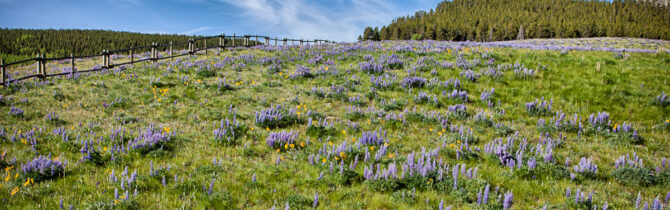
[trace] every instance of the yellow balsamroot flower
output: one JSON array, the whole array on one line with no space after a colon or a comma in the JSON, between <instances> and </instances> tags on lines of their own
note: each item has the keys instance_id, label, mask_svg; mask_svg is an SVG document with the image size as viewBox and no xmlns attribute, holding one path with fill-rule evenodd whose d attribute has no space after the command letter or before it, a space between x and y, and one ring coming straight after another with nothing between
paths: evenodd
<instances>
[{"instance_id":1,"label":"yellow balsamroot flower","mask_svg":"<svg viewBox=\"0 0 670 210\"><path fill-rule=\"evenodd\" d=\"M290 144L290 147L293 148L296 146L294 144Z\"/></svg>"},{"instance_id":2,"label":"yellow balsamroot flower","mask_svg":"<svg viewBox=\"0 0 670 210\"><path fill-rule=\"evenodd\" d=\"M25 187L29 185L30 184L30 180L29 177L26 181L26 183L25 181L23 186Z\"/></svg>"},{"instance_id":3,"label":"yellow balsamroot flower","mask_svg":"<svg viewBox=\"0 0 670 210\"><path fill-rule=\"evenodd\" d=\"M281 72L279 72L280 77L283 73Z\"/></svg>"},{"instance_id":4,"label":"yellow balsamroot flower","mask_svg":"<svg viewBox=\"0 0 670 210\"><path fill-rule=\"evenodd\" d=\"M305 147L305 142L301 142L300 145L301 147Z\"/></svg>"},{"instance_id":5,"label":"yellow balsamroot flower","mask_svg":"<svg viewBox=\"0 0 670 210\"><path fill-rule=\"evenodd\" d=\"M336 156L335 159L338 160L340 159Z\"/></svg>"},{"instance_id":6,"label":"yellow balsamroot flower","mask_svg":"<svg viewBox=\"0 0 670 210\"><path fill-rule=\"evenodd\" d=\"M324 163L328 160L325 158L323 158L322 161Z\"/></svg>"},{"instance_id":7,"label":"yellow balsamroot flower","mask_svg":"<svg viewBox=\"0 0 670 210\"><path fill-rule=\"evenodd\" d=\"M442 132L438 132L438 135L441 136L442 136Z\"/></svg>"},{"instance_id":8,"label":"yellow balsamroot flower","mask_svg":"<svg viewBox=\"0 0 670 210\"><path fill-rule=\"evenodd\" d=\"M354 137L352 137L352 142L355 142L356 140L356 138Z\"/></svg>"},{"instance_id":9,"label":"yellow balsamroot flower","mask_svg":"<svg viewBox=\"0 0 670 210\"><path fill-rule=\"evenodd\" d=\"M328 142L330 146L332 146L332 142L330 141Z\"/></svg>"},{"instance_id":10,"label":"yellow balsamroot flower","mask_svg":"<svg viewBox=\"0 0 670 210\"><path fill-rule=\"evenodd\" d=\"M105 151L107 151L107 147L103 147L103 151L107 152Z\"/></svg>"},{"instance_id":11,"label":"yellow balsamroot flower","mask_svg":"<svg viewBox=\"0 0 670 210\"><path fill-rule=\"evenodd\" d=\"M343 158L344 159L346 155L344 152L340 152L339 156Z\"/></svg>"},{"instance_id":12,"label":"yellow balsamroot flower","mask_svg":"<svg viewBox=\"0 0 670 210\"><path fill-rule=\"evenodd\" d=\"M266 131L269 131L269 127L266 127Z\"/></svg>"},{"instance_id":13,"label":"yellow balsamroot flower","mask_svg":"<svg viewBox=\"0 0 670 210\"><path fill-rule=\"evenodd\" d=\"M285 146L285 149L288 149L288 144L285 144L284 148Z\"/></svg>"},{"instance_id":14,"label":"yellow balsamroot flower","mask_svg":"<svg viewBox=\"0 0 670 210\"><path fill-rule=\"evenodd\" d=\"M169 133L170 132L170 128L168 127L166 127L162 128L166 131L164 132L168 132Z\"/></svg>"},{"instance_id":15,"label":"yellow balsamroot flower","mask_svg":"<svg viewBox=\"0 0 670 210\"><path fill-rule=\"evenodd\" d=\"M19 190L18 186L17 188L16 186L11 192L11 194L12 196L18 192Z\"/></svg>"},{"instance_id":16,"label":"yellow balsamroot flower","mask_svg":"<svg viewBox=\"0 0 670 210\"><path fill-rule=\"evenodd\" d=\"M280 149L275 150L278 152L280 152Z\"/></svg>"},{"instance_id":17,"label":"yellow balsamroot flower","mask_svg":"<svg viewBox=\"0 0 670 210\"><path fill-rule=\"evenodd\" d=\"M346 130L342 130L342 132L345 136L346 134Z\"/></svg>"},{"instance_id":18,"label":"yellow balsamroot flower","mask_svg":"<svg viewBox=\"0 0 670 210\"><path fill-rule=\"evenodd\" d=\"M457 143L461 143L461 141L459 140L457 140Z\"/></svg>"},{"instance_id":19,"label":"yellow balsamroot flower","mask_svg":"<svg viewBox=\"0 0 670 210\"><path fill-rule=\"evenodd\" d=\"M13 168L14 168L14 166L10 166L5 168L5 172L7 172Z\"/></svg>"},{"instance_id":20,"label":"yellow balsamroot flower","mask_svg":"<svg viewBox=\"0 0 670 210\"><path fill-rule=\"evenodd\" d=\"M394 155L394 153L389 153L388 156L390 158L392 158Z\"/></svg>"},{"instance_id":21,"label":"yellow balsamroot flower","mask_svg":"<svg viewBox=\"0 0 670 210\"><path fill-rule=\"evenodd\" d=\"M434 130L431 128L428 130L431 132Z\"/></svg>"},{"instance_id":22,"label":"yellow balsamroot flower","mask_svg":"<svg viewBox=\"0 0 670 210\"><path fill-rule=\"evenodd\" d=\"M371 146L370 149L372 151L374 151L374 146Z\"/></svg>"},{"instance_id":23,"label":"yellow balsamroot flower","mask_svg":"<svg viewBox=\"0 0 670 210\"><path fill-rule=\"evenodd\" d=\"M328 70L330 68L327 66L326 65L325 70Z\"/></svg>"}]
</instances>

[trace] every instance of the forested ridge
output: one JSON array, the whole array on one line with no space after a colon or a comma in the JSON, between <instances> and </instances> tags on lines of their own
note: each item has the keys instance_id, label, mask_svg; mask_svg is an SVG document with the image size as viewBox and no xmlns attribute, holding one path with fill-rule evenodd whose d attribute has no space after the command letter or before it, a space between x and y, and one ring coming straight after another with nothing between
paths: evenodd
<instances>
[{"instance_id":1,"label":"forested ridge","mask_svg":"<svg viewBox=\"0 0 670 210\"><path fill-rule=\"evenodd\" d=\"M363 35L359 36L359 40L397 40L420 39L466 41L493 41L532 38L573 38L596 37L629 37L659 39L670 40L670 8L664 4L626 0L602 1L560 0L454 0L440 2L434 10L417 12L411 16L399 17L393 20L389 25L378 28L367 27Z\"/></svg>"},{"instance_id":2,"label":"forested ridge","mask_svg":"<svg viewBox=\"0 0 670 210\"><path fill-rule=\"evenodd\" d=\"M169 43L170 41L177 42L187 41L194 36L163 34L148 34L102 30L89 30L67 29L62 30L50 29L43 30L23 29L0 29L0 52L4 54L26 56L33 56L39 53L45 53L54 56L64 56L73 53L76 55L87 55L100 53L104 49L112 50L128 48L134 46L139 46L150 45L153 41L162 44Z\"/></svg>"}]
</instances>

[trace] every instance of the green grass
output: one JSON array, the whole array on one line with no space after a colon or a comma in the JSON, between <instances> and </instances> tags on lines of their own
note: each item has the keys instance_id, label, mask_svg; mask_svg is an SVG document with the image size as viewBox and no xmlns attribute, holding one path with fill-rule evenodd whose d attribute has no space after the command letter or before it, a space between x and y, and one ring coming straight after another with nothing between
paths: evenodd
<instances>
[{"instance_id":1,"label":"green grass","mask_svg":"<svg viewBox=\"0 0 670 210\"><path fill-rule=\"evenodd\" d=\"M167 71L168 61L150 69L148 64L139 64L125 71L83 76L77 79L57 79L45 85L34 86L32 81L0 90L1 95L14 98L4 104L0 103L0 123L6 134L0 141L7 162L16 157L8 182L2 175L0 194L6 208L56 208L62 198L65 208L72 205L76 208L161 208L241 208L268 209L275 203L281 209L287 201L294 208L311 208L314 194L319 193L319 209L367 208L372 209L436 209L440 201L458 208L479 208L473 201L483 182L514 193L514 209L536 209L545 205L558 208L575 208L564 195L567 187L588 192L595 191L594 200L600 207L607 200L610 208L629 209L639 191L648 202L658 195L664 196L668 188L662 185L639 186L621 183L610 175L614 170L614 161L621 155L636 152L648 167L659 166L661 157L670 157L669 129L662 124L670 118L670 109L652 104L652 100L663 91L670 92L670 56L666 53L645 54L631 53L627 59L618 59L610 52L572 52L563 55L557 51L539 51L505 48L487 49L495 61L495 65L521 63L531 68L547 64L548 70L540 70L534 79L517 79L509 69L499 81L483 75L475 84L462 77L458 68L437 68L437 75L431 76L430 71L416 72L420 77L441 79L458 78L469 95L468 114L473 117L479 110L506 113L494 117L494 123L503 123L520 134L516 142L527 138L529 147L535 146L541 136L536 124L541 117L547 120L552 116L528 116L524 104L542 97L554 100L552 111L561 110L569 116L577 112L585 125L589 114L604 111L610 112L612 123L630 122L646 140L643 144L613 144L602 135L584 133L579 139L575 132L563 132L567 142L553 151L559 166L568 157L571 161L568 171L583 157L592 157L599 169L596 178L577 181L549 176L534 179L513 172L499 163L497 157L480 152L480 157L457 161L452 147L441 148L439 158L451 165L460 163L479 168L478 183L463 183L468 193L437 188L417 189L413 198L411 188L377 192L368 182L355 178L340 177L338 163L331 175L328 170L332 157L324 166L308 164L308 157L330 142L334 145L360 138L362 132L382 128L389 133L389 152L398 155L382 157L382 163L403 162L410 152L441 147L443 139L460 147L457 135L441 134L440 122L427 120L388 121L375 115L347 118L348 97L357 95L366 100L366 105L383 111L380 99L397 99L396 107L386 104L388 112L398 113L413 108L445 112L448 106L462 103L441 99L443 106L414 103L414 96L422 90L440 96L442 91L428 87L413 89L410 94L405 88L378 89L376 99L368 100L366 95L371 89L370 76L358 70L358 63L367 53L375 57L392 54L383 50L353 50L348 54L326 55L329 46L271 51L252 49L226 51L218 55L199 55L190 61L206 59L208 65L232 56L253 55L258 59L267 56L284 60L281 73L268 73L269 66L249 63L244 71L233 71L230 64L212 74L197 73L195 69ZM119 143L108 140L112 131L123 127L131 138L136 136L136 131L153 123L177 133L169 148L148 154L131 153L119 155L119 161L110 161L109 148ZM278 128L256 126L253 112L268 108L271 103L298 108L300 118L306 119L307 111L316 111L329 120L336 120L335 128L308 127L306 120L289 123ZM25 176L14 177L20 164L36 157L36 153L66 159L69 163L61 177L24 186ZM118 183L109 182L109 174L113 169L118 177L125 168L138 171L137 196L115 204L114 189L123 194ZM310 135L306 148L278 152L266 145L265 139L269 132L299 131L301 143ZM300 65L308 66L313 72L323 66L306 63L315 53L336 61L337 74L297 79L286 78ZM77 163L83 156L79 151L80 143L65 143L51 131L63 127L72 142L78 136L83 140L93 139L105 162L101 164ZM221 144L213 141L213 124L234 117L247 128L235 144ZM494 127L479 125L470 117L462 119L449 117L452 123L472 128L479 142L470 144L481 148L498 136ZM360 83L342 97L318 97L309 95L312 87L328 89L333 85L348 85L357 79ZM37 142L34 152L30 144L8 141L19 130L24 133L34 130ZM500 107L489 108L479 100L479 93L495 88L494 101L501 100ZM149 177L149 165L152 160L155 168L170 166L170 170L159 172L167 179L167 186L161 185L161 177ZM457 62L452 48L449 53L424 53L440 61ZM462 49L457 50L468 60L478 57L483 48ZM12 104L25 110L22 118L11 117L8 113ZM60 116L61 123L46 122L43 117L52 110ZM217 89L218 78L225 78L232 87L222 92ZM360 130L347 129L348 118L360 124ZM401 80L408 74L404 69L391 70ZM124 103L104 108L103 103L109 103L121 97ZM367 163L360 162L354 173L362 175ZM489 208L502 208L501 203L492 199ZM211 196L202 187L208 187L215 178ZM405 52L406 58L418 59L417 53ZM221 159L221 165L213 166L212 158ZM393 42L384 46L401 45L405 42ZM9 193L16 187L20 189L15 195ZM173 182L175 176L186 181ZM552 131L551 136L558 136L559 131ZM325 177L316 181L322 171ZM478 73L481 65L472 69ZM255 173L257 181L251 182Z\"/></svg>"}]
</instances>

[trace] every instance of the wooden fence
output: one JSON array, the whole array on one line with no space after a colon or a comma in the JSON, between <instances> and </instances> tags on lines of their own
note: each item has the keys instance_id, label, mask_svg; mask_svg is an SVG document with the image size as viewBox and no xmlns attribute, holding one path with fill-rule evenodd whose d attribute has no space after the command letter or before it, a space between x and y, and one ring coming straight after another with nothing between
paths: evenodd
<instances>
[{"instance_id":1,"label":"wooden fence","mask_svg":"<svg viewBox=\"0 0 670 210\"><path fill-rule=\"evenodd\" d=\"M149 61L155 64L158 60L167 59L172 59L183 56L191 56L200 51L207 53L208 50L218 48L223 50L227 47L245 47L261 45L271 45L274 40L274 46L282 45L280 46L287 46L289 41L293 46L298 41L299 46L313 44L335 43L328 40L314 40L292 39L285 38L281 39L255 35L238 35L227 36L223 34L222 35L202 37L188 40L187 42L169 43L160 45L156 43L152 43L151 45L141 46L115 50L108 50L104 49L100 54L77 56L72 54L68 57L62 57L48 58L43 54L38 55L37 57L6 64L4 59L0 59L1 81L2 86L8 86L9 84L32 78L38 78L45 80L49 77L72 75L78 73L82 73L100 71L106 69L111 69L117 66L132 64L140 62ZM36 61L38 73L8 80L7 77L7 67L26 63L32 61ZM69 60L71 67L71 71L58 73L48 74L46 71L46 61L61 61L63 60ZM101 57L102 59L101 67L78 71L77 72L75 63L76 59L90 58ZM109 57L114 54L124 53L128 52L130 56L130 61L112 64ZM173 55L173 46L187 45L187 53ZM138 52L150 50L150 57L141 59L135 60L134 52ZM159 47L168 50L168 56L158 57ZM218 43L208 45L206 40L218 38ZM259 42L259 39L264 39L263 43ZM198 42L201 47L196 49ZM236 40L241 42L236 44ZM227 40L232 43L226 43ZM255 41L250 39L255 38Z\"/></svg>"}]
</instances>

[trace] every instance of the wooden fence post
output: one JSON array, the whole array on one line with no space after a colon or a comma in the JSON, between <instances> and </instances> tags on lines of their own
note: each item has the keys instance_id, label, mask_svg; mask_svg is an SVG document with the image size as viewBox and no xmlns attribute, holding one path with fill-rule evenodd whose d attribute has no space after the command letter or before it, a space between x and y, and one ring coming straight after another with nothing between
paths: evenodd
<instances>
[{"instance_id":1,"label":"wooden fence post","mask_svg":"<svg viewBox=\"0 0 670 210\"><path fill-rule=\"evenodd\" d=\"M275 37L274 41L274 45L276 48L277 44L277 37Z\"/></svg>"},{"instance_id":2,"label":"wooden fence post","mask_svg":"<svg viewBox=\"0 0 670 210\"><path fill-rule=\"evenodd\" d=\"M101 53L101 60L102 64L101 64L104 69L106 65L106 60L105 62L106 57L104 56L105 52L105 49L103 49Z\"/></svg>"},{"instance_id":3,"label":"wooden fence post","mask_svg":"<svg viewBox=\"0 0 670 210\"><path fill-rule=\"evenodd\" d=\"M151 56L152 64L155 64L156 60L156 44L157 43L153 42L151 48Z\"/></svg>"},{"instance_id":4,"label":"wooden fence post","mask_svg":"<svg viewBox=\"0 0 670 210\"><path fill-rule=\"evenodd\" d=\"M71 75L74 75L75 71L76 73L75 66L75 61L74 54L72 53L70 54L71 60Z\"/></svg>"},{"instance_id":5,"label":"wooden fence post","mask_svg":"<svg viewBox=\"0 0 670 210\"><path fill-rule=\"evenodd\" d=\"M220 51L223 51L224 50L225 42L225 34L221 34L219 37L219 45Z\"/></svg>"},{"instance_id":6,"label":"wooden fence post","mask_svg":"<svg viewBox=\"0 0 670 210\"><path fill-rule=\"evenodd\" d=\"M133 50L134 46L131 46L130 53L129 51L130 55L130 58L131 64L134 64L134 55Z\"/></svg>"},{"instance_id":7,"label":"wooden fence post","mask_svg":"<svg viewBox=\"0 0 670 210\"><path fill-rule=\"evenodd\" d=\"M303 44L303 40L301 38L300 42L300 46L304 45Z\"/></svg>"},{"instance_id":8,"label":"wooden fence post","mask_svg":"<svg viewBox=\"0 0 670 210\"><path fill-rule=\"evenodd\" d=\"M43 54L39 54L37 58L38 72L38 73L43 81L45 79L44 74L44 67L43 62L44 64L43 57L44 56Z\"/></svg>"},{"instance_id":9,"label":"wooden fence post","mask_svg":"<svg viewBox=\"0 0 670 210\"><path fill-rule=\"evenodd\" d=\"M232 46L235 47L235 42L236 36L234 32L232 42Z\"/></svg>"},{"instance_id":10,"label":"wooden fence post","mask_svg":"<svg viewBox=\"0 0 670 210\"><path fill-rule=\"evenodd\" d=\"M202 40L204 40L204 44L205 54L206 56L208 52L207 45L207 39L206 38Z\"/></svg>"},{"instance_id":11,"label":"wooden fence post","mask_svg":"<svg viewBox=\"0 0 670 210\"><path fill-rule=\"evenodd\" d=\"M4 66L5 60L6 59L0 59L0 66L3 66L1 67L1 71L0 73L2 74L0 78L3 86L5 86L6 80L6 67Z\"/></svg>"},{"instance_id":12,"label":"wooden fence post","mask_svg":"<svg viewBox=\"0 0 670 210\"><path fill-rule=\"evenodd\" d=\"M258 42L259 38L258 36L255 36L255 39L256 43L255 41L254 45L258 45L259 41Z\"/></svg>"},{"instance_id":13,"label":"wooden fence post","mask_svg":"<svg viewBox=\"0 0 670 210\"><path fill-rule=\"evenodd\" d=\"M188 49L189 57L190 59L192 56L193 52L192 47L193 49L193 39L189 39Z\"/></svg>"},{"instance_id":14,"label":"wooden fence post","mask_svg":"<svg viewBox=\"0 0 670 210\"><path fill-rule=\"evenodd\" d=\"M173 41L170 41L169 50L169 56L171 57L171 61L174 61L174 57L172 57L173 53Z\"/></svg>"}]
</instances>

